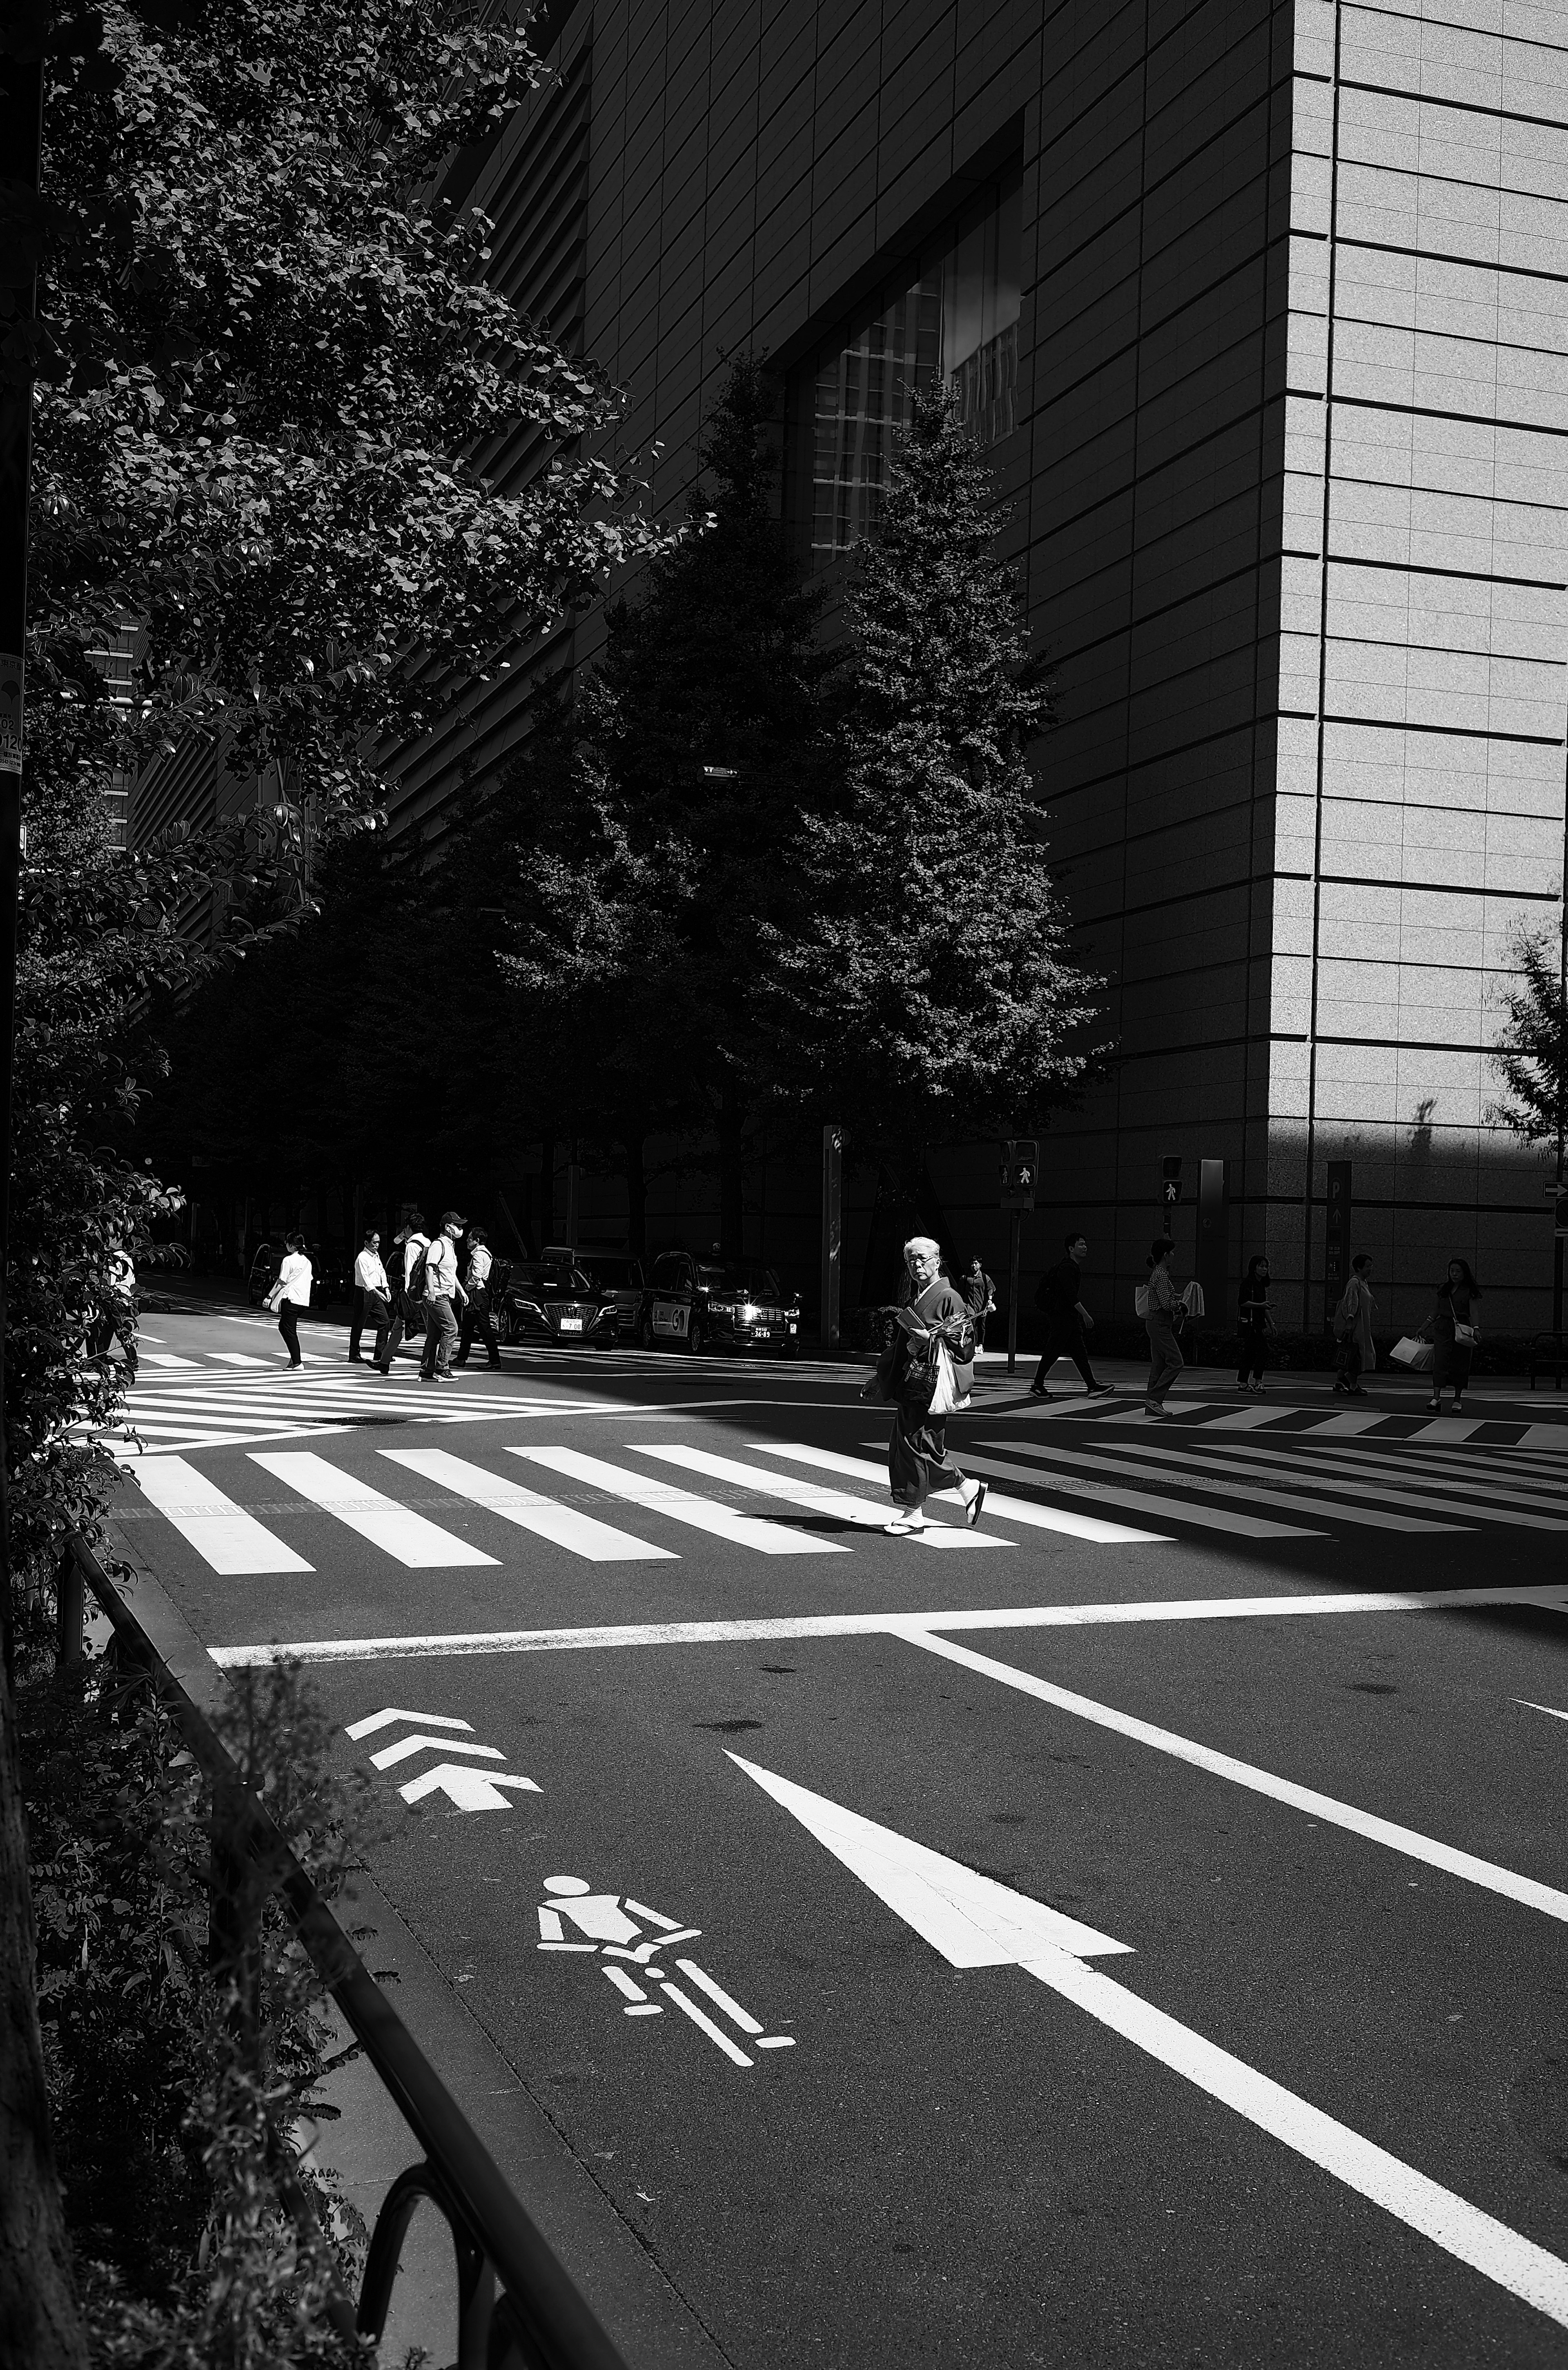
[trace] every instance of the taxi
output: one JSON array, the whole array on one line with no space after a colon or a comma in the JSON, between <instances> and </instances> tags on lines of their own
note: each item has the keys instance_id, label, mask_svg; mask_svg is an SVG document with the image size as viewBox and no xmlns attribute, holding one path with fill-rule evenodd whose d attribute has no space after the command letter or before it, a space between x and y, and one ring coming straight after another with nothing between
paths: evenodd
<instances>
[{"instance_id":1,"label":"taxi","mask_svg":"<svg viewBox=\"0 0 1568 2370\"><path fill-rule=\"evenodd\" d=\"M504 1337L510 1342L585 1343L603 1348L613 1347L618 1331L617 1302L595 1290L593 1281L575 1263L571 1253L548 1247L544 1260L513 1264L508 1276L501 1308Z\"/></svg>"},{"instance_id":2,"label":"taxi","mask_svg":"<svg viewBox=\"0 0 1568 2370\"><path fill-rule=\"evenodd\" d=\"M801 1315L800 1294L785 1294L774 1270L754 1263L703 1260L686 1251L671 1251L654 1260L640 1318L638 1338L644 1350L672 1344L698 1355L707 1349L727 1349L793 1356L798 1349Z\"/></svg>"}]
</instances>

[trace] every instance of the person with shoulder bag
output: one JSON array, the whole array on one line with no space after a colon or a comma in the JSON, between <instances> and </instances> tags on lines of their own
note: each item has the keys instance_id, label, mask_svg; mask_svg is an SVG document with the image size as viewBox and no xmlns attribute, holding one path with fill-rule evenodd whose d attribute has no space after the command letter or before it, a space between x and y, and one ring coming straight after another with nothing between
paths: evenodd
<instances>
[{"instance_id":1,"label":"person with shoulder bag","mask_svg":"<svg viewBox=\"0 0 1568 2370\"><path fill-rule=\"evenodd\" d=\"M278 1329L290 1353L290 1371L299 1370L303 1363L297 1331L300 1310L309 1308L313 1274L312 1263L306 1254L304 1236L294 1233L285 1237L285 1254L265 1305L278 1315Z\"/></svg>"},{"instance_id":2,"label":"person with shoulder bag","mask_svg":"<svg viewBox=\"0 0 1568 2370\"><path fill-rule=\"evenodd\" d=\"M458 1340L458 1327L453 1306L455 1297L466 1303L467 1295L458 1279L455 1245L467 1224L458 1213L449 1211L444 1214L439 1233L430 1241L422 1260L427 1334L421 1367L421 1380L449 1381L453 1352Z\"/></svg>"},{"instance_id":3,"label":"person with shoulder bag","mask_svg":"<svg viewBox=\"0 0 1568 2370\"><path fill-rule=\"evenodd\" d=\"M367 1229L354 1268L355 1312L350 1333L349 1362L364 1363L360 1347L364 1328L374 1326L376 1338L370 1363L379 1364L392 1310L386 1273L379 1255L379 1233L375 1228Z\"/></svg>"},{"instance_id":4,"label":"person with shoulder bag","mask_svg":"<svg viewBox=\"0 0 1568 2370\"><path fill-rule=\"evenodd\" d=\"M985 1501L986 1484L965 1477L948 1458L945 1433L946 1416L968 1396L973 1377L974 1327L968 1303L940 1272L940 1248L931 1237L915 1237L904 1248L911 1297L896 1310L893 1340L862 1395L892 1401L894 1422L889 1450L890 1492L901 1512L883 1527L893 1536L918 1536L925 1527L924 1501L933 1490L956 1491L963 1502L966 1524L974 1528Z\"/></svg>"},{"instance_id":5,"label":"person with shoulder bag","mask_svg":"<svg viewBox=\"0 0 1568 2370\"><path fill-rule=\"evenodd\" d=\"M501 1367L500 1347L493 1317L493 1301L491 1286L492 1260L488 1242L488 1232L481 1225L468 1229L468 1260L464 1281L467 1295L461 1320L459 1350L453 1362L455 1368L467 1366L476 1329L486 1344L489 1366L493 1370Z\"/></svg>"},{"instance_id":6,"label":"person with shoulder bag","mask_svg":"<svg viewBox=\"0 0 1568 2370\"><path fill-rule=\"evenodd\" d=\"M1376 1304L1368 1285L1372 1264L1369 1255L1360 1253L1352 1261L1352 1276L1333 1315L1333 1329L1339 1344L1336 1394L1366 1397L1359 1377L1366 1369L1376 1371L1376 1352L1371 1328Z\"/></svg>"},{"instance_id":7,"label":"person with shoulder bag","mask_svg":"<svg viewBox=\"0 0 1568 2370\"><path fill-rule=\"evenodd\" d=\"M1148 1283L1137 1288L1135 1304L1137 1314L1144 1319L1150 1346L1151 1361L1145 1404L1146 1414L1157 1420L1170 1420L1164 1403L1166 1393L1185 1363L1176 1338L1178 1298L1168 1263L1175 1247L1171 1238L1163 1236L1154 1239L1147 1259Z\"/></svg>"},{"instance_id":8,"label":"person with shoulder bag","mask_svg":"<svg viewBox=\"0 0 1568 2370\"><path fill-rule=\"evenodd\" d=\"M1438 1288L1435 1308L1422 1335L1434 1342L1433 1391L1429 1404L1432 1413L1441 1413L1444 1385L1453 1389L1453 1413L1461 1412L1463 1388L1469 1378L1474 1349L1481 1337L1476 1309L1482 1294L1467 1261L1457 1257L1449 1261L1447 1278Z\"/></svg>"},{"instance_id":9,"label":"person with shoulder bag","mask_svg":"<svg viewBox=\"0 0 1568 2370\"><path fill-rule=\"evenodd\" d=\"M384 1375L389 1373L391 1362L404 1338L423 1330L424 1265L430 1244L422 1230L422 1214L415 1210L394 1241L394 1251L401 1254L395 1263L396 1281L391 1293L391 1321L384 1343L378 1337L375 1367Z\"/></svg>"}]
</instances>

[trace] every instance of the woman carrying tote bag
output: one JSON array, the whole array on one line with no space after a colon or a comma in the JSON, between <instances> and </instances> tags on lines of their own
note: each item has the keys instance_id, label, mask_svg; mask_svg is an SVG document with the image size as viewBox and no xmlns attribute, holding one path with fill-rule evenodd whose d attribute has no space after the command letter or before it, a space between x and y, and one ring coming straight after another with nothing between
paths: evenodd
<instances>
[{"instance_id":1,"label":"woman carrying tote bag","mask_svg":"<svg viewBox=\"0 0 1568 2370\"><path fill-rule=\"evenodd\" d=\"M1434 1342L1433 1395L1429 1404L1432 1413L1441 1413L1443 1390L1446 1384L1453 1390L1453 1413L1461 1412L1463 1388L1469 1378L1474 1348L1480 1337L1475 1310L1482 1294L1466 1260L1456 1258L1449 1260L1447 1280L1438 1287L1435 1308L1424 1334Z\"/></svg>"}]
</instances>

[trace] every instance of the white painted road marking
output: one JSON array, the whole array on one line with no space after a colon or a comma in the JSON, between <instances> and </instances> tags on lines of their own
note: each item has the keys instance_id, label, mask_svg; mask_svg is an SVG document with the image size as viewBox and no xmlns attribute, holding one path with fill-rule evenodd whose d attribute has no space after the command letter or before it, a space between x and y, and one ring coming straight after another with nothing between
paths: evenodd
<instances>
[{"instance_id":1,"label":"white painted road marking","mask_svg":"<svg viewBox=\"0 0 1568 2370\"><path fill-rule=\"evenodd\" d=\"M1568 1894L1482 1858L1084 1697L947 1639L932 1629L912 1624L901 1631L911 1644L1086 1720L1125 1736L1221 1778L1263 1795L1558 1920L1568 1923Z\"/></svg>"},{"instance_id":2,"label":"white painted road marking","mask_svg":"<svg viewBox=\"0 0 1568 2370\"><path fill-rule=\"evenodd\" d=\"M887 1507L789 1475L783 1475L699 1449L671 1444L635 1443L639 1453L798 1505L804 1511L822 1514L880 1532L888 1517ZM963 1543L994 1546L1006 1544L933 1520L919 1543L932 1545L961 1539Z\"/></svg>"},{"instance_id":3,"label":"white painted road marking","mask_svg":"<svg viewBox=\"0 0 1568 2370\"><path fill-rule=\"evenodd\" d=\"M1065 1949L1049 1945L1018 1960L1009 1948L987 1958L959 1958L892 1895L875 1872L868 1876L835 1836L867 1830L877 1840L870 1868L882 1872L897 1864L899 1853L924 1848L730 1754L732 1759L956 1965L1012 1963L1300 2156L1549 2318L1568 2326L1568 2264L1169 2016ZM1038 1904L1012 1895L1020 1933ZM853 1826L823 1833L824 1812Z\"/></svg>"},{"instance_id":4,"label":"white painted road marking","mask_svg":"<svg viewBox=\"0 0 1568 2370\"><path fill-rule=\"evenodd\" d=\"M1549 1716L1563 1720L1568 1720L1568 1711L1534 1702L1529 1699L1512 1699L1523 1708L1534 1708Z\"/></svg>"},{"instance_id":5,"label":"white painted road marking","mask_svg":"<svg viewBox=\"0 0 1568 2370\"><path fill-rule=\"evenodd\" d=\"M750 2068L754 2061L745 2054L714 2021L671 1980L664 1978L662 1984L663 1994L686 2014L721 2050L732 2061L744 2068Z\"/></svg>"},{"instance_id":6,"label":"white painted road marking","mask_svg":"<svg viewBox=\"0 0 1568 2370\"><path fill-rule=\"evenodd\" d=\"M1232 1448L1204 1455L1194 1443L1177 1448L1141 1446L1135 1454L1147 1465L1182 1467L1168 1478L1172 1486L1251 1495L1254 1503L1282 1505L1364 1526L1425 1532L1460 1527L1457 1524L1401 1521L1403 1515L1422 1510L1462 1515L1471 1521L1489 1520L1515 1527L1565 1531L1568 1522L1539 1512L1515 1512L1503 1501L1470 1492L1458 1503L1411 1482L1401 1471L1385 1471L1376 1481L1377 1508L1365 1502L1368 1485L1354 1466L1346 1472L1336 1456L1312 1457L1305 1466L1299 1455L1287 1458L1284 1452ZM1286 1472L1299 1487L1303 1482L1320 1496L1285 1493ZM1262 1487L1251 1489L1224 1478L1233 1475L1254 1478ZM1023 1454L1054 1456L1055 1453L1028 1447ZM1091 1470L1100 1460L1085 1459ZM1135 1469L1121 1462L1116 1469ZM1167 1478L1157 1470L1150 1478Z\"/></svg>"},{"instance_id":7,"label":"white painted road marking","mask_svg":"<svg viewBox=\"0 0 1568 2370\"><path fill-rule=\"evenodd\" d=\"M509 1787L537 1792L542 1790L533 1779L515 1774L479 1770L458 1764L443 1763L401 1786L398 1790L406 1802L411 1804L438 1790L445 1792L456 1809L470 1812L514 1808L500 1789Z\"/></svg>"},{"instance_id":8,"label":"white painted road marking","mask_svg":"<svg viewBox=\"0 0 1568 2370\"><path fill-rule=\"evenodd\" d=\"M604 1562L679 1559L674 1550L640 1539L593 1516L550 1500L507 1478L443 1450L380 1450L385 1457L543 1538L589 1560Z\"/></svg>"},{"instance_id":9,"label":"white painted road marking","mask_svg":"<svg viewBox=\"0 0 1568 2370\"><path fill-rule=\"evenodd\" d=\"M986 1511L988 1515L1100 1544L1170 1543L1170 1534L1136 1530L1125 1525L1011 1498L997 1491L988 1491ZM755 1453L772 1455L879 1485L885 1494L887 1488L886 1469L867 1460L801 1444L755 1441L745 1444ZM1092 1494L1125 1502L1124 1493L1096 1491Z\"/></svg>"},{"instance_id":10,"label":"white painted road marking","mask_svg":"<svg viewBox=\"0 0 1568 2370\"><path fill-rule=\"evenodd\" d=\"M496 1565L497 1559L398 1503L312 1452L252 1452L251 1459L298 1494L412 1570Z\"/></svg>"},{"instance_id":11,"label":"white painted road marking","mask_svg":"<svg viewBox=\"0 0 1568 2370\"><path fill-rule=\"evenodd\" d=\"M1190 1503L1123 1488L1098 1478L1101 1470L1136 1473L1153 1481L1161 1477L1132 1465L1117 1466L1035 1447L1032 1444L1008 1442L1009 1457L1000 1459L963 1451L966 1463L975 1472L1024 1482L1065 1494L1079 1495L1155 1516L1168 1523L1175 1521L1252 1539L1320 1537L1326 1533L1218 1507ZM1048 1457L1081 1468L1076 1472L1042 1471L1012 1460L1020 1455ZM1012 1508L1026 1502L1010 1499L999 1502ZM999 1503L994 1492L987 1502L995 1511ZM1216 1494L1225 1494L1222 1483Z\"/></svg>"},{"instance_id":12,"label":"white painted road marking","mask_svg":"<svg viewBox=\"0 0 1568 2370\"><path fill-rule=\"evenodd\" d=\"M500 1750L451 1736L416 1733L403 1737L371 1754L372 1765L379 1770L392 1766L421 1751L455 1752L478 1758L502 1760L506 1757Z\"/></svg>"},{"instance_id":13,"label":"white painted road marking","mask_svg":"<svg viewBox=\"0 0 1568 2370\"><path fill-rule=\"evenodd\" d=\"M143 1352L141 1362L146 1365L160 1368L199 1368L200 1361L170 1353Z\"/></svg>"},{"instance_id":14,"label":"white painted road marking","mask_svg":"<svg viewBox=\"0 0 1568 2370\"><path fill-rule=\"evenodd\" d=\"M421 1722L429 1726L472 1732L472 1722L458 1718L396 1708L386 1708L348 1726L344 1731L351 1740L356 1741L399 1721Z\"/></svg>"},{"instance_id":15,"label":"white painted road marking","mask_svg":"<svg viewBox=\"0 0 1568 2370\"><path fill-rule=\"evenodd\" d=\"M314 1568L180 1455L167 1455L144 1457L135 1467L135 1478L146 1500L169 1522L215 1571L225 1576L311 1571Z\"/></svg>"},{"instance_id":16,"label":"white painted road marking","mask_svg":"<svg viewBox=\"0 0 1568 2370\"><path fill-rule=\"evenodd\" d=\"M1521 1605L1568 1613L1568 1586L1551 1584L1533 1588L1168 1599L895 1613L758 1617L467 1633L414 1633L393 1637L303 1640L213 1647L212 1658L222 1668L262 1667L278 1658L323 1662L791 1640L890 1634L918 1627L943 1632L1210 1620L1466 1610L1481 1607Z\"/></svg>"},{"instance_id":17,"label":"white painted road marking","mask_svg":"<svg viewBox=\"0 0 1568 2370\"><path fill-rule=\"evenodd\" d=\"M1084 1957L1124 1952L1130 1948L951 1858L729 1752L726 1756L778 1801L853 1874L956 1968L1024 1964L1045 1949L1059 1949Z\"/></svg>"},{"instance_id":18,"label":"white painted road marking","mask_svg":"<svg viewBox=\"0 0 1568 2370\"><path fill-rule=\"evenodd\" d=\"M1120 1474L1170 1489L1203 1490L1216 1496L1242 1499L1355 1526L1397 1531L1402 1534L1463 1531L1465 1524L1425 1521L1411 1513L1382 1511L1361 1502L1344 1504L1279 1489L1271 1481L1266 1494L1255 1487L1194 1469L1204 1461L1194 1443L1174 1449L1142 1444L1117 1455L1056 1451L1037 1444L1003 1441L985 1444L1049 1464L1053 1470L1033 1477L1039 1486L1062 1487L1055 1468L1066 1464L1084 1475ZM1218 1516L1216 1508L1193 1506L1184 1501L1167 1509L1171 1517L1213 1525ZM1247 1467L1233 1455L1225 1459L1225 1472L1246 1472ZM1011 1478L1027 1478L1024 1467L1009 1467Z\"/></svg>"},{"instance_id":19,"label":"white painted road marking","mask_svg":"<svg viewBox=\"0 0 1568 2370\"><path fill-rule=\"evenodd\" d=\"M566 1447L510 1446L508 1452L688 1525L768 1555L841 1554L849 1552L839 1541L814 1537L783 1524L761 1521L651 1477Z\"/></svg>"}]
</instances>

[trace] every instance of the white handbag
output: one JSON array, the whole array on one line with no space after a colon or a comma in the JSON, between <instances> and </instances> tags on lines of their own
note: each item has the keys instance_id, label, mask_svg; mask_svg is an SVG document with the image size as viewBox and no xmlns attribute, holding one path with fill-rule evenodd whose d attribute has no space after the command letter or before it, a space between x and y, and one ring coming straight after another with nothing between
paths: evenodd
<instances>
[{"instance_id":1,"label":"white handbag","mask_svg":"<svg viewBox=\"0 0 1568 2370\"><path fill-rule=\"evenodd\" d=\"M1392 1362L1414 1371L1424 1371L1430 1368L1434 1362L1434 1346L1417 1337L1402 1337L1389 1352Z\"/></svg>"},{"instance_id":2,"label":"white handbag","mask_svg":"<svg viewBox=\"0 0 1568 2370\"><path fill-rule=\"evenodd\" d=\"M1147 1319L1150 1313L1150 1296L1147 1283L1135 1286L1135 1311L1137 1317Z\"/></svg>"},{"instance_id":3,"label":"white handbag","mask_svg":"<svg viewBox=\"0 0 1568 2370\"><path fill-rule=\"evenodd\" d=\"M946 1341L939 1338L935 1345L934 1363L936 1377L928 1411L932 1418L941 1418L953 1411L959 1403L955 1386L952 1360Z\"/></svg>"}]
</instances>

